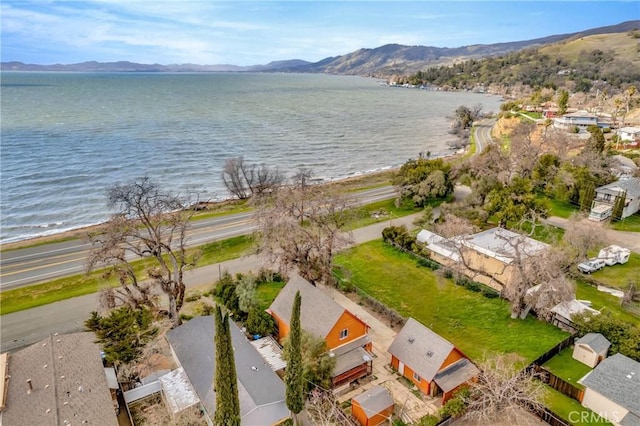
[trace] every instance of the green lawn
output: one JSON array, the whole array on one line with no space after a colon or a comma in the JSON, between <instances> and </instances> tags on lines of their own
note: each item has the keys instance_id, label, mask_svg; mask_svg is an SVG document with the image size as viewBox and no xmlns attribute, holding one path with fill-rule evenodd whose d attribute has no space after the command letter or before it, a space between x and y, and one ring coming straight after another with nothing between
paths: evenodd
<instances>
[{"instance_id":1,"label":"green lawn","mask_svg":"<svg viewBox=\"0 0 640 426\"><path fill-rule=\"evenodd\" d=\"M393 220L395 218L401 217L420 212L422 209L404 204L399 207L396 206L394 198L389 200L385 200L359 207L353 211L354 219L349 222L346 228L352 230L376 223ZM438 202L433 204L435 206L446 200L438 200Z\"/></svg>"},{"instance_id":2,"label":"green lawn","mask_svg":"<svg viewBox=\"0 0 640 426\"><path fill-rule=\"evenodd\" d=\"M574 213L579 211L578 207L568 202L563 201L551 198L547 198L550 208L549 212L549 216L556 216L564 218L568 218Z\"/></svg>"},{"instance_id":3,"label":"green lawn","mask_svg":"<svg viewBox=\"0 0 640 426\"><path fill-rule=\"evenodd\" d=\"M558 377L575 386L579 389L584 389L583 385L576 383L579 380L592 370L590 367L572 358L574 347L570 345L543 365L546 368Z\"/></svg>"},{"instance_id":4,"label":"green lawn","mask_svg":"<svg viewBox=\"0 0 640 426\"><path fill-rule=\"evenodd\" d=\"M480 360L486 355L500 353L515 354L526 365L569 335L550 324L529 317L524 320L511 320L508 302L498 299L489 299L479 294L454 285L451 280L438 278L430 269L418 266L413 258L392 248L377 240L354 248L337 256L336 264L342 267L340 274L356 286L406 317L413 317L453 343L474 360Z\"/></svg>"},{"instance_id":5,"label":"green lawn","mask_svg":"<svg viewBox=\"0 0 640 426\"><path fill-rule=\"evenodd\" d=\"M611 426L611 423L604 420L587 408L583 407L579 402L571 398L548 386L545 386L545 405L555 413L567 421L574 425L580 426L584 425L587 426L606 425ZM582 419L586 421L579 421Z\"/></svg>"},{"instance_id":6,"label":"green lawn","mask_svg":"<svg viewBox=\"0 0 640 426\"><path fill-rule=\"evenodd\" d=\"M635 282L636 286L640 287L640 254L635 253L631 253L630 257L627 263L608 266L599 271L592 273L591 276L596 280L601 282L606 285L619 289L626 289L630 282ZM640 233L638 236L640 240Z\"/></svg>"},{"instance_id":7,"label":"green lawn","mask_svg":"<svg viewBox=\"0 0 640 426\"><path fill-rule=\"evenodd\" d=\"M4 291L0 292L0 315L3 315L48 304L54 302L97 292L101 288L105 286L117 286L119 282L115 278L105 279L99 270L90 274L80 274L43 283ZM250 236L241 236L204 245L200 249L202 254L198 261L198 266L202 266L236 258L247 252L254 245ZM142 272L152 262L151 258L132 262L136 271ZM145 279L142 274L139 279Z\"/></svg>"},{"instance_id":8,"label":"green lawn","mask_svg":"<svg viewBox=\"0 0 640 426\"><path fill-rule=\"evenodd\" d=\"M284 282L269 282L265 283L262 283L257 286L256 293L258 304L260 309L264 310L268 308L286 283Z\"/></svg>"},{"instance_id":9,"label":"green lawn","mask_svg":"<svg viewBox=\"0 0 640 426\"><path fill-rule=\"evenodd\" d=\"M627 310L620 306L620 299L605 292L598 291L596 287L590 285L583 282L578 281L576 285L576 298L580 300L587 300L592 302L591 307L604 313L633 324L640 325L640 318Z\"/></svg>"},{"instance_id":10,"label":"green lawn","mask_svg":"<svg viewBox=\"0 0 640 426\"><path fill-rule=\"evenodd\" d=\"M619 221L613 222L610 226L611 228L619 231L636 232L640 232L640 212Z\"/></svg>"}]
</instances>

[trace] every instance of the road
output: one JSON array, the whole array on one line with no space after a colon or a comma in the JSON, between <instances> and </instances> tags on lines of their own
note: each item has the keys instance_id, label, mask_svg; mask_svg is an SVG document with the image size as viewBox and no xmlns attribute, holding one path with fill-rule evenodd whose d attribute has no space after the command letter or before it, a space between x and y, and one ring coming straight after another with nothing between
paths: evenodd
<instances>
[{"instance_id":1,"label":"road","mask_svg":"<svg viewBox=\"0 0 640 426\"><path fill-rule=\"evenodd\" d=\"M52 334L58 333L62 334L75 332L83 330L83 323L89 316L91 311L96 310L98 306L98 294L90 294L6 315L0 316L0 352L12 351L41 340ZM236 259L187 271L184 277L185 285L189 289L210 287L218 278L221 271L227 271L233 275L240 272L257 271L262 265L261 261L255 254ZM417 214L400 218L396 218L358 229L353 232L354 242L358 244L380 238L383 229L390 224L397 225L405 224L410 229L414 219L421 214Z\"/></svg>"},{"instance_id":2,"label":"road","mask_svg":"<svg viewBox=\"0 0 640 426\"><path fill-rule=\"evenodd\" d=\"M0 252L0 289L4 290L42 282L71 275L83 273L86 269L87 263L87 258L91 245L84 241L78 239L68 241ZM201 245L213 241L251 233L255 228L252 222L252 212L241 213L194 221L188 236L188 246L194 246ZM353 196L355 202L362 204L372 203L394 197L395 193L392 187L388 186L359 192Z\"/></svg>"},{"instance_id":3,"label":"road","mask_svg":"<svg viewBox=\"0 0 640 426\"><path fill-rule=\"evenodd\" d=\"M493 143L491 132L496 121L496 119L485 119L475 124L474 128L475 136L476 148L475 155L481 153L488 145Z\"/></svg>"}]
</instances>

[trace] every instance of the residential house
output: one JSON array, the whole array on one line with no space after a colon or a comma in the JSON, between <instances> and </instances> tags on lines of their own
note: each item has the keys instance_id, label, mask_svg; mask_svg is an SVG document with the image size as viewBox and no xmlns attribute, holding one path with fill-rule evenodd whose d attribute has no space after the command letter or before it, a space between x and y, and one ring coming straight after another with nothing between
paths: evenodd
<instances>
[{"instance_id":1,"label":"residential house","mask_svg":"<svg viewBox=\"0 0 640 426\"><path fill-rule=\"evenodd\" d=\"M601 333L588 333L576 340L572 357L582 363L592 368L593 368L601 361L606 358L608 350L611 344Z\"/></svg>"},{"instance_id":2,"label":"residential house","mask_svg":"<svg viewBox=\"0 0 640 426\"><path fill-rule=\"evenodd\" d=\"M290 417L285 402L285 390L283 382L270 367L233 321L230 321L230 326L237 374L241 421L242 425L272 425L280 423ZM167 337L173 356L179 367L183 369L205 412L205 418L210 426L214 417L216 402L216 394L214 388L215 360L215 331L214 318L210 316L201 316L192 319L180 326L167 332Z\"/></svg>"},{"instance_id":3,"label":"residential house","mask_svg":"<svg viewBox=\"0 0 640 426\"><path fill-rule=\"evenodd\" d=\"M368 390L357 396L352 398L352 414L362 426L376 426L388 422L390 425L390 419L394 411L394 402L388 391L383 386L379 385Z\"/></svg>"},{"instance_id":4,"label":"residential house","mask_svg":"<svg viewBox=\"0 0 640 426\"><path fill-rule=\"evenodd\" d=\"M339 386L366 376L371 373L371 339L368 333L369 327L365 322L333 300L328 294L308 282L298 275L293 275L286 285L280 292L267 311L276 320L278 327L278 336L280 341L289 334L290 326L290 321L295 294L299 291L301 296L301 310L300 319L301 329L317 337L324 339L331 355L336 357L336 365L333 372L333 386Z\"/></svg>"},{"instance_id":5,"label":"residential house","mask_svg":"<svg viewBox=\"0 0 640 426\"><path fill-rule=\"evenodd\" d=\"M602 120L596 115L585 111L576 111L553 119L553 127L569 131L577 127L582 133L590 126L596 126L602 128L609 128L611 127L609 122Z\"/></svg>"},{"instance_id":6,"label":"residential house","mask_svg":"<svg viewBox=\"0 0 640 426\"><path fill-rule=\"evenodd\" d=\"M412 382L422 393L434 397L442 395L442 402L445 403L453 394L455 390L477 377L480 371L465 355L450 342L440 336L414 319L410 317L407 322L389 347L388 352L392 355L391 364L400 374Z\"/></svg>"},{"instance_id":7,"label":"residential house","mask_svg":"<svg viewBox=\"0 0 640 426\"><path fill-rule=\"evenodd\" d=\"M621 179L610 184L599 187L595 189L595 197L593 201L589 219L596 221L601 221L611 216L616 198L626 193L625 204L621 217L624 218L631 216L640 210L640 178L631 178Z\"/></svg>"},{"instance_id":8,"label":"residential house","mask_svg":"<svg viewBox=\"0 0 640 426\"><path fill-rule=\"evenodd\" d=\"M594 369L579 381L585 388L582 405L590 409L617 426L635 426L640 425L640 363L621 354L616 354L605 359Z\"/></svg>"},{"instance_id":9,"label":"residential house","mask_svg":"<svg viewBox=\"0 0 640 426\"><path fill-rule=\"evenodd\" d=\"M622 141L628 141L632 142L636 141L640 141L640 127L624 127L617 130L616 133Z\"/></svg>"},{"instance_id":10,"label":"residential house","mask_svg":"<svg viewBox=\"0 0 640 426\"><path fill-rule=\"evenodd\" d=\"M426 248L431 251L433 259L445 265L464 264L464 270L467 275L474 280L489 286L501 292L511 281L515 272L514 261L526 259L547 249L549 245L503 228L498 227L467 236L459 236L452 239L447 239L427 231L421 231L417 237L418 241L427 243Z\"/></svg>"},{"instance_id":11,"label":"residential house","mask_svg":"<svg viewBox=\"0 0 640 426\"><path fill-rule=\"evenodd\" d=\"M0 415L0 423L5 426L44 425L118 425L115 405L108 385L99 347L94 342L96 336L92 333L77 333L65 335L54 335L30 346L7 356L3 368L5 383L4 407Z\"/></svg>"}]
</instances>

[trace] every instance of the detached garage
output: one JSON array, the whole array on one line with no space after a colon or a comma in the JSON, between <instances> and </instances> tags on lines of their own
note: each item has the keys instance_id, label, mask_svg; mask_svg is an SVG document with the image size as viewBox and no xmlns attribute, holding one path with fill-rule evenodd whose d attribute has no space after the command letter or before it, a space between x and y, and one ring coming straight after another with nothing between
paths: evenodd
<instances>
[{"instance_id":1,"label":"detached garage","mask_svg":"<svg viewBox=\"0 0 640 426\"><path fill-rule=\"evenodd\" d=\"M390 418L394 410L394 402L386 389L381 386L376 386L352 399L352 414L359 422L363 426L375 426L386 423L390 423Z\"/></svg>"}]
</instances>

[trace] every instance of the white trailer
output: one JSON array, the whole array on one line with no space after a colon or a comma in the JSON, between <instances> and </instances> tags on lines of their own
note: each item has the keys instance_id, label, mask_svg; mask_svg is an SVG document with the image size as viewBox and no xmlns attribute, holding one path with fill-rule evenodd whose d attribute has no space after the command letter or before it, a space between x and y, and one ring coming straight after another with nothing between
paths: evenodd
<instances>
[{"instance_id":1,"label":"white trailer","mask_svg":"<svg viewBox=\"0 0 640 426\"><path fill-rule=\"evenodd\" d=\"M612 245L601 249L598 255L598 258L604 260L605 264L610 266L618 263L623 264L627 262L631 253L629 249L625 248L616 245Z\"/></svg>"}]
</instances>

